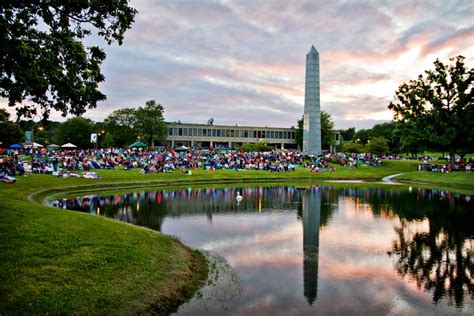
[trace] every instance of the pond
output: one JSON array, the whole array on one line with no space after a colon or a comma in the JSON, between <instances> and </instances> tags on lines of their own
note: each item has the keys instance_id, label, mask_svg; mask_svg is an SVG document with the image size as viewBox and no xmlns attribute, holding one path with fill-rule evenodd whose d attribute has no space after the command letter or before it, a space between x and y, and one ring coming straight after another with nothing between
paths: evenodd
<instances>
[{"instance_id":1,"label":"pond","mask_svg":"<svg viewBox=\"0 0 474 316\"><path fill-rule=\"evenodd\" d=\"M211 263L211 274L206 286L189 302L179 308L177 315L308 315L316 313L349 314L421 314L474 313L474 298L472 245L474 238L474 197L442 191L394 186L371 187L351 184L328 184L303 187L283 186L162 190L110 195L91 195L54 201L50 205L113 218L148 227L179 238L184 244L206 251Z\"/></svg>"}]
</instances>

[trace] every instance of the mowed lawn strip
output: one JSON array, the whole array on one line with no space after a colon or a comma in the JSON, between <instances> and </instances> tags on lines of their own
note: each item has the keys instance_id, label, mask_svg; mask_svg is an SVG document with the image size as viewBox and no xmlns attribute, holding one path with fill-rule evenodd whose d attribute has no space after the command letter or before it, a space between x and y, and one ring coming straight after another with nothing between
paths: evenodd
<instances>
[{"instance_id":1,"label":"mowed lawn strip","mask_svg":"<svg viewBox=\"0 0 474 316\"><path fill-rule=\"evenodd\" d=\"M202 255L185 247L177 240L157 232L101 217L51 208L42 204L43 199L52 194L65 194L69 191L134 188L160 185L169 188L175 185L189 184L200 185L215 185L220 183L263 182L287 183L293 181L317 181L327 179L362 179L379 180L385 176L400 173L411 175L435 186L457 188L474 192L474 174L458 173L448 174L433 174L426 172L416 172L418 161L384 161L381 167L360 167L356 169L336 165L336 172L311 173L300 166L295 172L273 173L265 171L234 171L224 170L214 171L192 170L192 176L178 171L167 174L140 174L137 169L126 170L97 170L103 179L61 178L45 175L31 175L27 177L18 177L18 181L11 185L0 183L0 210L1 214L0 231L0 312L55 313L73 312L86 313L137 313L149 311L170 312L194 291L205 278L207 269Z\"/></svg>"}]
</instances>

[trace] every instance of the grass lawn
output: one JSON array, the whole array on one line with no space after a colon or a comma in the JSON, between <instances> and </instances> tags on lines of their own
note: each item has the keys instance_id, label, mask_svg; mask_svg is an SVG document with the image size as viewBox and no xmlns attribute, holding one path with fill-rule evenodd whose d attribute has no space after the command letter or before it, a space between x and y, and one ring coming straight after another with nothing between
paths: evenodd
<instances>
[{"instance_id":1,"label":"grass lawn","mask_svg":"<svg viewBox=\"0 0 474 316\"><path fill-rule=\"evenodd\" d=\"M435 174L427 172L416 172L418 161L384 161L381 167L362 167L352 169L336 166L336 173L311 173L302 168L286 173L271 173L263 171L244 171L238 172L226 170L214 171L193 170L191 175L175 172L168 174L141 174L136 170L97 170L103 179L61 178L45 175L31 175L27 177L18 177L18 181L11 185L0 183L0 313L60 313L127 314L151 311L168 312L192 294L206 277L207 269L204 259L200 254L185 247L179 241L157 232L108 219L81 213L56 209L42 205L44 198L53 194L65 194L82 190L101 190L105 189L128 190L139 187L164 186L168 187L185 184L210 185L221 183L258 182L262 183L304 181L319 181L325 179L365 179L378 180L387 175L402 173L401 179L426 183L431 186L446 187L474 194L474 173Z\"/></svg>"},{"instance_id":2,"label":"grass lawn","mask_svg":"<svg viewBox=\"0 0 474 316\"><path fill-rule=\"evenodd\" d=\"M422 171L417 171L413 172L409 172L393 178L404 182L416 182L418 183L435 185L439 187L465 188L469 190L474 190L474 173L457 172L447 173L438 173Z\"/></svg>"}]
</instances>

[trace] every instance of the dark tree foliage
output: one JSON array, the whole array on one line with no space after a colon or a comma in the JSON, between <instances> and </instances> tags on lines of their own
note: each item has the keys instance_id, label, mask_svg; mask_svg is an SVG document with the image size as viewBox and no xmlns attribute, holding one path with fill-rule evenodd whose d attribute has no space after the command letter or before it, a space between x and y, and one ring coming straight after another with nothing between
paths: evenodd
<instances>
[{"instance_id":1,"label":"dark tree foliage","mask_svg":"<svg viewBox=\"0 0 474 316\"><path fill-rule=\"evenodd\" d=\"M104 140L107 141L102 143L104 145L123 147L131 144L136 141L139 132L137 129L137 118L136 114L137 110L133 108L122 108L124 109L117 110L111 113L104 121L103 125L105 128L106 135Z\"/></svg>"},{"instance_id":2,"label":"dark tree foliage","mask_svg":"<svg viewBox=\"0 0 474 316\"><path fill-rule=\"evenodd\" d=\"M46 146L52 143L54 143L55 139L56 130L62 123L54 121L44 120L39 121L41 122L34 122L31 120L25 121L23 120L18 123L23 131L30 131L35 127L35 132L34 136L35 142L39 143Z\"/></svg>"},{"instance_id":3,"label":"dark tree foliage","mask_svg":"<svg viewBox=\"0 0 474 316\"><path fill-rule=\"evenodd\" d=\"M297 122L297 128L295 132L295 140L299 148L302 149L303 139L304 118L303 116L302 116Z\"/></svg>"},{"instance_id":4,"label":"dark tree foliage","mask_svg":"<svg viewBox=\"0 0 474 316\"><path fill-rule=\"evenodd\" d=\"M23 134L21 129L18 123L9 120L10 114L4 109L0 109L0 148L7 148L14 143L22 142Z\"/></svg>"},{"instance_id":5,"label":"dark tree foliage","mask_svg":"<svg viewBox=\"0 0 474 316\"><path fill-rule=\"evenodd\" d=\"M400 152L400 140L398 136L395 132L397 129L399 123L394 121L374 125L370 131L370 135L371 139L377 138L378 137L382 137L386 139L388 143L390 153L391 152Z\"/></svg>"},{"instance_id":6,"label":"dark tree foliage","mask_svg":"<svg viewBox=\"0 0 474 316\"><path fill-rule=\"evenodd\" d=\"M15 1L2 1L0 7L0 96L8 99L9 106L16 108L18 117L30 117L38 112L38 106L43 117L47 119L52 109L59 111L64 117L68 114L81 115L89 108L95 108L99 101L105 100L106 96L98 90L98 84L104 80L100 67L106 56L105 52L97 46L84 47L83 40L93 32L110 44L116 41L122 45L124 33L132 24L137 11L128 5L128 0L57 0L31 1L17 0ZM31 101L26 104L22 101Z\"/></svg>"},{"instance_id":7,"label":"dark tree foliage","mask_svg":"<svg viewBox=\"0 0 474 316\"><path fill-rule=\"evenodd\" d=\"M354 136L356 132L355 131L355 127L352 127L345 130L340 130L340 135L343 141L349 141L353 140Z\"/></svg>"},{"instance_id":8,"label":"dark tree foliage","mask_svg":"<svg viewBox=\"0 0 474 316\"><path fill-rule=\"evenodd\" d=\"M168 134L168 129L164 121L164 108L161 104L157 104L155 100L150 100L146 102L145 107L140 107L135 111L137 129L140 133L144 140L153 147L155 146L155 141L165 141Z\"/></svg>"},{"instance_id":9,"label":"dark tree foliage","mask_svg":"<svg viewBox=\"0 0 474 316\"><path fill-rule=\"evenodd\" d=\"M367 144L371 137L371 130L369 129L359 129L355 134L353 140L354 138L354 142L364 145Z\"/></svg>"},{"instance_id":10,"label":"dark tree foliage","mask_svg":"<svg viewBox=\"0 0 474 316\"><path fill-rule=\"evenodd\" d=\"M94 130L94 123L92 120L81 117L74 117L69 119L60 125L56 130L55 137L54 141L59 145L66 143L72 143L80 148L89 148L93 146L90 142L90 135Z\"/></svg>"},{"instance_id":11,"label":"dark tree foliage","mask_svg":"<svg viewBox=\"0 0 474 316\"><path fill-rule=\"evenodd\" d=\"M394 132L394 138L398 140L400 146L399 151L405 153L410 153L415 159L418 154L426 150L430 147L428 143L428 135L424 131L424 124L421 124L419 119L418 121L399 122Z\"/></svg>"},{"instance_id":12,"label":"dark tree foliage","mask_svg":"<svg viewBox=\"0 0 474 316\"><path fill-rule=\"evenodd\" d=\"M388 140L382 136L378 136L373 138L369 141L365 147L365 151L369 152L374 154L381 155L389 153L390 149L389 150Z\"/></svg>"},{"instance_id":13,"label":"dark tree foliage","mask_svg":"<svg viewBox=\"0 0 474 316\"><path fill-rule=\"evenodd\" d=\"M458 56L450 59L453 63L445 66L439 59L434 62L435 70L429 70L415 80L411 80L407 83L403 83L396 92L395 99L388 107L395 112L395 119L404 123L411 122L426 135L430 143L439 148L443 148L449 151L452 165L454 161L454 153L462 154L474 150L474 108L473 104L474 90L472 83L474 76L474 69L466 69L463 56Z\"/></svg>"},{"instance_id":14,"label":"dark tree foliage","mask_svg":"<svg viewBox=\"0 0 474 316\"><path fill-rule=\"evenodd\" d=\"M334 123L331 118L330 114L324 111L321 111L321 128L322 148L327 149L329 149L330 146L335 144L335 140Z\"/></svg>"}]
</instances>

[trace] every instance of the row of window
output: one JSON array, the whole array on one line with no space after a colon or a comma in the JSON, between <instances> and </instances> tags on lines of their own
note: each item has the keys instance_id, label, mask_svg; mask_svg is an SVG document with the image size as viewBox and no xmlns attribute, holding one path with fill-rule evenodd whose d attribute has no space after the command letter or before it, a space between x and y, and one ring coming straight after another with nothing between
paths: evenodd
<instances>
[{"instance_id":1,"label":"row of window","mask_svg":"<svg viewBox=\"0 0 474 316\"><path fill-rule=\"evenodd\" d=\"M218 137L225 137L248 138L254 138L263 139L267 138L272 139L295 139L295 132L290 131L246 130L222 129L191 128L183 128L169 127L169 136L191 136Z\"/></svg>"}]
</instances>

